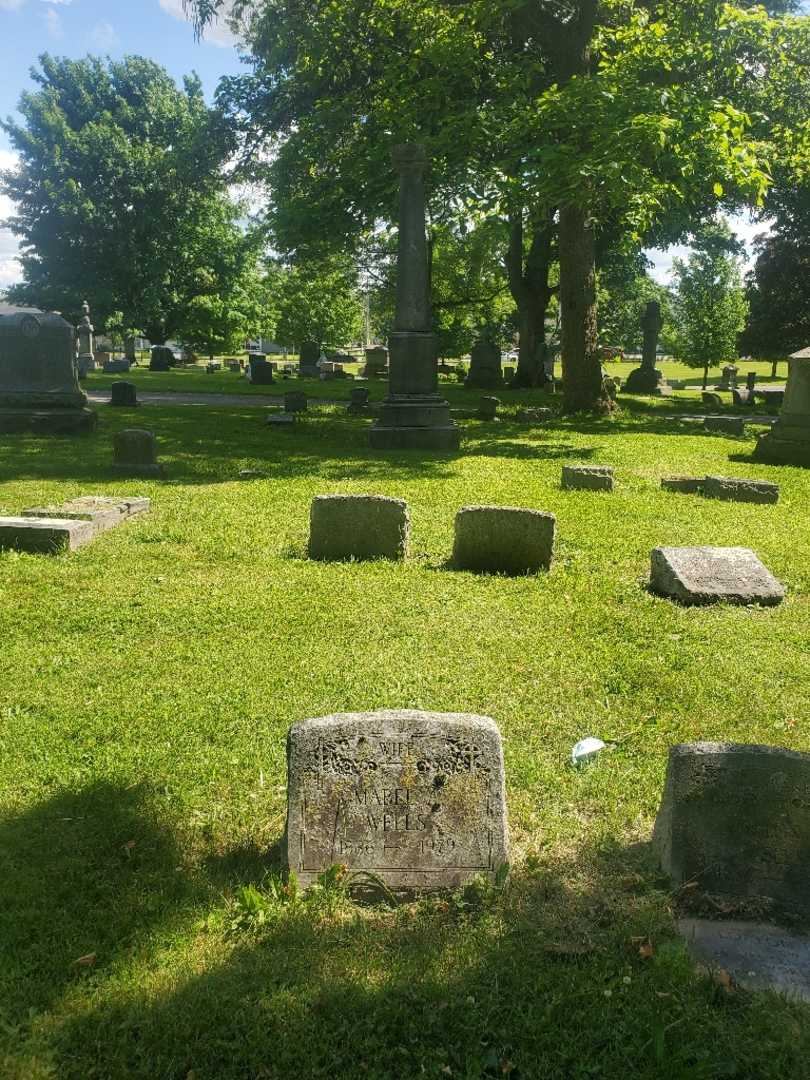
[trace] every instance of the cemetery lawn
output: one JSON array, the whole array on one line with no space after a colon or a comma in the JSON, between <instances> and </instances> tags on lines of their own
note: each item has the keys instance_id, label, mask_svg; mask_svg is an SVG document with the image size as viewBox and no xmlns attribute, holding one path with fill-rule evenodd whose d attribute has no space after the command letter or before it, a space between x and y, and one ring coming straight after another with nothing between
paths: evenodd
<instances>
[{"instance_id":1,"label":"cemetery lawn","mask_svg":"<svg viewBox=\"0 0 810 1080\"><path fill-rule=\"evenodd\" d=\"M377 454L366 449L367 423L325 406L293 432L268 430L255 407L101 409L98 435L76 440L0 436L0 511L6 514L88 493L150 495L154 508L69 557L0 554L0 1073L2 1080L412 1078L800 1080L810 1059L810 1008L694 973L674 930L675 902L648 846L671 744L724 739L810 750L810 472L750 463L753 439L702 435L667 419L671 400L623 412L614 422L559 422L547 428L466 421L460 455ZM355 907L333 883L302 898L279 884L285 809L285 732L299 718L385 706L472 712L494 717L504 736L514 868L507 885L400 907ZM660 545L749 545L789 588L779 609L682 609L645 591L651 548ZM553 510L560 532L552 573L518 580L454 572L448 565L455 510L478 502ZM317 564L304 559L311 498L328 492L366 492L405 497L412 508L413 552L407 564ZM725 503L659 491L661 475L707 472L778 480L783 494L777 507ZM169 480L122 482L109 472L112 432L136 424L156 431ZM611 464L618 470L615 495L559 490L564 462ZM591 766L576 772L568 763L572 744L588 734L613 744ZM239 480L242 467L266 470L267 478Z\"/></svg>"}]
</instances>

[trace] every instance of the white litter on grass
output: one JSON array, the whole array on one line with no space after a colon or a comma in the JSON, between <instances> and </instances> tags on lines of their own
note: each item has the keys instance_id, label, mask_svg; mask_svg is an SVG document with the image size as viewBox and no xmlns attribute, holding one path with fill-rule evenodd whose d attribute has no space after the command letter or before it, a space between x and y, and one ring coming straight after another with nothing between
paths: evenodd
<instances>
[{"instance_id":1,"label":"white litter on grass","mask_svg":"<svg viewBox=\"0 0 810 1080\"><path fill-rule=\"evenodd\" d=\"M572 749L571 758L573 765L579 765L584 763L594 757L606 748L606 744L600 739L593 737L588 737L578 741Z\"/></svg>"}]
</instances>

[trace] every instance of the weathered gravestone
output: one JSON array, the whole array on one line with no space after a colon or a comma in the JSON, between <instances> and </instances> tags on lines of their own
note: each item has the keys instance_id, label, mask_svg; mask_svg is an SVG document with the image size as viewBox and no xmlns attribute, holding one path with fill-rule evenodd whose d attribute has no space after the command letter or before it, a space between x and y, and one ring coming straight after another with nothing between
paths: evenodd
<instances>
[{"instance_id":1,"label":"weathered gravestone","mask_svg":"<svg viewBox=\"0 0 810 1080\"><path fill-rule=\"evenodd\" d=\"M43 434L67 434L92 430L97 422L96 413L87 408L87 397L79 387L75 357L75 329L58 314L0 304L0 432L14 432L30 430Z\"/></svg>"},{"instance_id":2,"label":"weathered gravestone","mask_svg":"<svg viewBox=\"0 0 810 1080\"><path fill-rule=\"evenodd\" d=\"M708 416L704 418L703 424L704 430L711 432L715 432L732 435L744 435L746 421L744 417L726 416Z\"/></svg>"},{"instance_id":3,"label":"weathered gravestone","mask_svg":"<svg viewBox=\"0 0 810 1080\"><path fill-rule=\"evenodd\" d=\"M614 488L614 476L613 467L605 466L569 465L562 468L562 488L568 490L588 490L612 492Z\"/></svg>"},{"instance_id":4,"label":"weathered gravestone","mask_svg":"<svg viewBox=\"0 0 810 1080\"><path fill-rule=\"evenodd\" d=\"M789 373L780 414L770 432L759 438L753 454L756 460L774 463L810 467L810 348L793 355L789 362Z\"/></svg>"},{"instance_id":5,"label":"weathered gravestone","mask_svg":"<svg viewBox=\"0 0 810 1080\"><path fill-rule=\"evenodd\" d=\"M525 508L490 506L468 506L460 509L456 515L453 560L457 568L481 572L502 573L514 575L526 574L549 569L552 559L556 520L554 514Z\"/></svg>"},{"instance_id":6,"label":"weathered gravestone","mask_svg":"<svg viewBox=\"0 0 810 1080\"><path fill-rule=\"evenodd\" d=\"M164 468L157 460L157 445L155 435L151 432L139 429L125 429L115 434L113 442L114 459L113 470L129 476L136 476L160 478L164 475Z\"/></svg>"},{"instance_id":7,"label":"weathered gravestone","mask_svg":"<svg viewBox=\"0 0 810 1080\"><path fill-rule=\"evenodd\" d=\"M717 388L726 391L736 388L737 383L738 367L733 364L728 364L723 367L721 374L721 381Z\"/></svg>"},{"instance_id":8,"label":"weathered gravestone","mask_svg":"<svg viewBox=\"0 0 810 1080\"><path fill-rule=\"evenodd\" d=\"M0 518L0 548L13 548L27 552L52 554L75 550L92 541L99 533L115 527L130 517L149 511L150 499L141 497L124 498L99 496L82 496L54 507L31 508L24 511L20 518Z\"/></svg>"},{"instance_id":9,"label":"weathered gravestone","mask_svg":"<svg viewBox=\"0 0 810 1080\"><path fill-rule=\"evenodd\" d=\"M369 431L370 447L380 450L411 449L450 450L459 448L460 433L450 417L449 403L438 393L437 337L433 330L429 262L426 228L426 191L425 176L428 166L427 151L422 144L408 143L395 147L392 156L400 181L399 222L394 330L389 334L390 366L388 394L381 407L379 418Z\"/></svg>"},{"instance_id":10,"label":"weathered gravestone","mask_svg":"<svg viewBox=\"0 0 810 1080\"><path fill-rule=\"evenodd\" d=\"M320 373L318 366L318 361L320 357L320 346L315 342L309 341L303 343L300 348L299 363L299 375L302 377L309 377L318 378Z\"/></svg>"},{"instance_id":11,"label":"weathered gravestone","mask_svg":"<svg viewBox=\"0 0 810 1080\"><path fill-rule=\"evenodd\" d=\"M713 408L723 408L723 401L719 394L709 391L702 391L701 395L703 404L708 407Z\"/></svg>"},{"instance_id":12,"label":"weathered gravestone","mask_svg":"<svg viewBox=\"0 0 810 1080\"><path fill-rule=\"evenodd\" d=\"M493 396L482 396L479 401L479 405L477 413L478 420L492 421L497 419L497 409L500 403L500 399Z\"/></svg>"},{"instance_id":13,"label":"weathered gravestone","mask_svg":"<svg viewBox=\"0 0 810 1080\"><path fill-rule=\"evenodd\" d=\"M363 415L369 411L369 390L365 388L355 388L350 391L350 402L347 408L348 415Z\"/></svg>"},{"instance_id":14,"label":"weathered gravestone","mask_svg":"<svg viewBox=\"0 0 810 1080\"><path fill-rule=\"evenodd\" d=\"M692 494L697 494L701 492L705 481L705 477L673 476L661 478L661 489L667 491Z\"/></svg>"},{"instance_id":15,"label":"weathered gravestone","mask_svg":"<svg viewBox=\"0 0 810 1080\"><path fill-rule=\"evenodd\" d=\"M284 408L286 413L298 413L308 411L308 400L306 394L301 391L292 391L284 394Z\"/></svg>"},{"instance_id":16,"label":"weathered gravestone","mask_svg":"<svg viewBox=\"0 0 810 1080\"><path fill-rule=\"evenodd\" d=\"M105 374L124 374L130 372L130 361L124 357L117 359L108 359L104 361L102 368Z\"/></svg>"},{"instance_id":17,"label":"weathered gravestone","mask_svg":"<svg viewBox=\"0 0 810 1080\"><path fill-rule=\"evenodd\" d=\"M166 372L176 365L176 359L171 348L164 345L156 345L151 348L149 367L151 371Z\"/></svg>"},{"instance_id":18,"label":"weathered gravestone","mask_svg":"<svg viewBox=\"0 0 810 1080\"><path fill-rule=\"evenodd\" d=\"M470 368L465 380L465 385L470 388L489 389L497 389L503 385L502 362L501 350L497 344L486 340L479 340L474 346L471 352Z\"/></svg>"},{"instance_id":19,"label":"weathered gravestone","mask_svg":"<svg viewBox=\"0 0 810 1080\"><path fill-rule=\"evenodd\" d=\"M677 889L691 882L693 893L717 897L734 908L758 911L779 909L810 916L810 755L780 748L722 743L695 743L671 748L663 798L655 825L654 840L662 865Z\"/></svg>"},{"instance_id":20,"label":"weathered gravestone","mask_svg":"<svg viewBox=\"0 0 810 1080\"><path fill-rule=\"evenodd\" d=\"M388 369L388 350L382 347L373 347L365 350L365 364L363 374L365 378L371 379L386 376Z\"/></svg>"},{"instance_id":21,"label":"weathered gravestone","mask_svg":"<svg viewBox=\"0 0 810 1080\"><path fill-rule=\"evenodd\" d=\"M627 393L670 395L671 392L661 371L655 367L657 356L658 341L663 324L660 305L657 301L649 301L640 322L643 332L642 366L630 372L624 388Z\"/></svg>"},{"instance_id":22,"label":"weathered gravestone","mask_svg":"<svg viewBox=\"0 0 810 1080\"><path fill-rule=\"evenodd\" d=\"M779 485L768 481L715 476L707 476L703 484L703 492L706 497L728 501L735 501L766 504L776 504L779 499Z\"/></svg>"},{"instance_id":23,"label":"weathered gravestone","mask_svg":"<svg viewBox=\"0 0 810 1080\"><path fill-rule=\"evenodd\" d=\"M274 369L266 359L265 354L256 354L250 353L248 359L250 383L256 385L268 385L274 383L273 373Z\"/></svg>"},{"instance_id":24,"label":"weathered gravestone","mask_svg":"<svg viewBox=\"0 0 810 1080\"><path fill-rule=\"evenodd\" d=\"M96 364L94 352L94 328L90 320L89 314L90 310L86 300L82 305L83 317L77 329L78 347L78 355L77 362L79 378L86 378L89 371L95 370Z\"/></svg>"},{"instance_id":25,"label":"weathered gravestone","mask_svg":"<svg viewBox=\"0 0 810 1080\"><path fill-rule=\"evenodd\" d=\"M781 603L785 595L784 586L776 579L751 550L739 547L664 547L654 549L651 554L651 590L686 605L701 605L719 602L773 606Z\"/></svg>"},{"instance_id":26,"label":"weathered gravestone","mask_svg":"<svg viewBox=\"0 0 810 1080\"><path fill-rule=\"evenodd\" d=\"M374 495L336 495L317 496L311 504L310 519L309 557L313 559L333 560L358 559L402 559L407 555L410 532L410 518L407 504L404 500Z\"/></svg>"},{"instance_id":27,"label":"weathered gravestone","mask_svg":"<svg viewBox=\"0 0 810 1080\"><path fill-rule=\"evenodd\" d=\"M481 716L397 710L341 714L302 721L292 726L288 736L288 805L286 837L289 865L303 886L311 885L329 867L341 863L354 873L373 875L394 892L405 893L457 888L476 874L494 878L508 856L503 756L499 731L493 720Z\"/></svg>"},{"instance_id":28,"label":"weathered gravestone","mask_svg":"<svg viewBox=\"0 0 810 1080\"><path fill-rule=\"evenodd\" d=\"M117 381L111 384L111 392L110 405L118 407L132 407L137 406L137 390L135 384L125 381Z\"/></svg>"}]
</instances>

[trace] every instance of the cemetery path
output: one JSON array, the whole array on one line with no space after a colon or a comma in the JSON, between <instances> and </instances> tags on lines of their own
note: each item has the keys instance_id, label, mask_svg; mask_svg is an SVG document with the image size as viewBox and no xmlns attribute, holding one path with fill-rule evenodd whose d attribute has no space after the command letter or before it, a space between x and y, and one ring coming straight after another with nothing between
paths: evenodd
<instances>
[{"instance_id":1,"label":"cemetery path","mask_svg":"<svg viewBox=\"0 0 810 1080\"><path fill-rule=\"evenodd\" d=\"M204 393L196 393L168 392L164 393L148 392L138 392L138 403L145 405L196 405L225 406L229 405L265 407L283 406L283 396ZM88 391L87 396L92 405L110 405L110 392ZM312 404L333 405L348 405L347 400L308 398Z\"/></svg>"}]
</instances>

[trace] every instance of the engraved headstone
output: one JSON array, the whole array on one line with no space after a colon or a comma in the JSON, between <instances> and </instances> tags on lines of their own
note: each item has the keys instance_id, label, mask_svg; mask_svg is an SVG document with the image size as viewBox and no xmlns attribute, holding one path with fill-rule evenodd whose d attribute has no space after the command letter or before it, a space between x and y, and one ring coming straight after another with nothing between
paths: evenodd
<instances>
[{"instance_id":1,"label":"engraved headstone","mask_svg":"<svg viewBox=\"0 0 810 1080\"><path fill-rule=\"evenodd\" d=\"M33 430L39 433L69 433L91 430L96 424L96 413L87 408L87 399L78 383L75 348L76 330L59 315L34 309L11 307L0 304L0 432Z\"/></svg>"},{"instance_id":2,"label":"engraved headstone","mask_svg":"<svg viewBox=\"0 0 810 1080\"><path fill-rule=\"evenodd\" d=\"M127 381L117 381L111 384L111 392L110 405L118 407L133 407L138 404L137 397L137 389L135 384Z\"/></svg>"},{"instance_id":3,"label":"engraved headstone","mask_svg":"<svg viewBox=\"0 0 810 1080\"><path fill-rule=\"evenodd\" d=\"M386 710L377 712L339 714L295 723L288 734L288 789L287 840L289 865L303 886L311 885L324 870L341 863L351 872L366 872L382 880L391 891L408 893L458 887L475 875L494 877L507 858L508 847L502 745L497 725L487 717L402 710Z\"/></svg>"},{"instance_id":4,"label":"engraved headstone","mask_svg":"<svg viewBox=\"0 0 810 1080\"><path fill-rule=\"evenodd\" d=\"M152 371L158 371L162 372L169 371L176 363L176 359L174 353L170 347L163 345L156 345L151 348L149 369Z\"/></svg>"},{"instance_id":5,"label":"engraved headstone","mask_svg":"<svg viewBox=\"0 0 810 1080\"><path fill-rule=\"evenodd\" d=\"M164 476L164 469L157 459L157 444L155 435L151 432L140 429L124 429L114 435L113 444L114 460L113 467L115 471L131 476L154 477L158 478Z\"/></svg>"},{"instance_id":6,"label":"engraved headstone","mask_svg":"<svg viewBox=\"0 0 810 1080\"><path fill-rule=\"evenodd\" d=\"M300 348L299 367L299 375L302 377L312 377L317 378L321 372L318 366L320 354L320 347L316 342L309 341L302 343Z\"/></svg>"},{"instance_id":7,"label":"engraved headstone","mask_svg":"<svg viewBox=\"0 0 810 1080\"><path fill-rule=\"evenodd\" d=\"M663 798L655 826L654 839L661 862L676 888L693 882L692 890L700 894L719 897L734 907L751 907L759 912L772 906L810 915L810 755L775 747L719 743L695 743L671 748Z\"/></svg>"},{"instance_id":8,"label":"engraved headstone","mask_svg":"<svg viewBox=\"0 0 810 1080\"><path fill-rule=\"evenodd\" d=\"M386 375L388 368L388 350L382 347L373 347L365 350L365 364L363 372L363 376L367 378L373 378L382 377Z\"/></svg>"},{"instance_id":9,"label":"engraved headstone","mask_svg":"<svg viewBox=\"0 0 810 1080\"><path fill-rule=\"evenodd\" d=\"M502 356L500 347L493 342L485 340L478 340L471 351L470 369L465 381L466 387L485 389L495 389L503 386Z\"/></svg>"},{"instance_id":10,"label":"engraved headstone","mask_svg":"<svg viewBox=\"0 0 810 1080\"><path fill-rule=\"evenodd\" d=\"M651 590L686 605L700 605L721 602L740 604L778 605L784 599L785 589L751 550L740 547L664 547L653 549L651 556Z\"/></svg>"}]
</instances>

